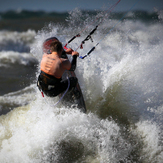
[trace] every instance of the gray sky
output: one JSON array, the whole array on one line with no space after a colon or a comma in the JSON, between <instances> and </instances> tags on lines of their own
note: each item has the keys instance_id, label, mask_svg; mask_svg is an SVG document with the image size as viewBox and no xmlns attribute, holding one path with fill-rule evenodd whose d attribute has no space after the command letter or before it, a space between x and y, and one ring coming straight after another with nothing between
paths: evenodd
<instances>
[{"instance_id":1,"label":"gray sky","mask_svg":"<svg viewBox=\"0 0 163 163\"><path fill-rule=\"evenodd\" d=\"M76 8L83 9L87 9L94 10L103 9L103 7L108 7L116 3L119 0L0 0L0 12L5 11L10 9L15 10L23 10L21 9L33 10L38 11L36 10L53 11L62 12L66 11L70 11ZM153 11L154 7L155 7L160 10L162 10L163 8L163 0L122 0L121 1L117 6L114 11L126 11L128 10L138 1L138 2L134 8L132 9L138 9L150 11Z\"/></svg>"}]
</instances>

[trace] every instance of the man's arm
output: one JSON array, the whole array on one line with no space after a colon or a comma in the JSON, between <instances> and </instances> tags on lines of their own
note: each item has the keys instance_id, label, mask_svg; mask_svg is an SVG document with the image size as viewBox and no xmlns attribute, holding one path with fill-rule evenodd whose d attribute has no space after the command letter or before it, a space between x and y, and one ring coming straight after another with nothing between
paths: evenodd
<instances>
[{"instance_id":1,"label":"man's arm","mask_svg":"<svg viewBox=\"0 0 163 163\"><path fill-rule=\"evenodd\" d=\"M63 51L61 57L67 59L67 55L65 54L72 54L73 50L70 48L69 48L65 50L63 48Z\"/></svg>"},{"instance_id":2,"label":"man's arm","mask_svg":"<svg viewBox=\"0 0 163 163\"><path fill-rule=\"evenodd\" d=\"M66 54L72 54L73 50L71 48L67 48L69 49L66 49L65 53L66 51Z\"/></svg>"},{"instance_id":3,"label":"man's arm","mask_svg":"<svg viewBox=\"0 0 163 163\"><path fill-rule=\"evenodd\" d=\"M73 57L71 63L70 62L68 59L62 59L62 63L65 69L69 70L70 71L75 71L76 67L77 59L77 55L78 57L79 53L74 51L73 53L72 51L72 55Z\"/></svg>"},{"instance_id":4,"label":"man's arm","mask_svg":"<svg viewBox=\"0 0 163 163\"><path fill-rule=\"evenodd\" d=\"M73 58L71 62L71 66L70 71L75 71L76 67L77 60L77 56L79 56L79 53L74 51L72 53Z\"/></svg>"},{"instance_id":5,"label":"man's arm","mask_svg":"<svg viewBox=\"0 0 163 163\"><path fill-rule=\"evenodd\" d=\"M77 55L73 55L73 58L71 62L71 67L69 71L75 71L76 67L77 57Z\"/></svg>"}]
</instances>

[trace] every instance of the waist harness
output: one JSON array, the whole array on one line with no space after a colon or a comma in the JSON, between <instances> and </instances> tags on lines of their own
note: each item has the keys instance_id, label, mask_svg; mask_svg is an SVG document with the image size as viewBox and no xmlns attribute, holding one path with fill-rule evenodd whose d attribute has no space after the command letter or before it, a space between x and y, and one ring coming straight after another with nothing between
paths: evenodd
<instances>
[{"instance_id":1,"label":"waist harness","mask_svg":"<svg viewBox=\"0 0 163 163\"><path fill-rule=\"evenodd\" d=\"M39 89L43 91L47 91L52 89L56 87L60 82L62 79L58 79L52 76L45 73L46 72L41 71L41 72L38 78L37 85Z\"/></svg>"}]
</instances>

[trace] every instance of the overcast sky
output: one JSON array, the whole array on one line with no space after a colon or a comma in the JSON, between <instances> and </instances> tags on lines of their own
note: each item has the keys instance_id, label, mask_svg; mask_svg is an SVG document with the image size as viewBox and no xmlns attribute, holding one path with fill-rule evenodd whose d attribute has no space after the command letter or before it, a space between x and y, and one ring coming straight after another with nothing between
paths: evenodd
<instances>
[{"instance_id":1,"label":"overcast sky","mask_svg":"<svg viewBox=\"0 0 163 163\"><path fill-rule=\"evenodd\" d=\"M0 0L0 12L10 10L10 9L15 10L22 10L24 9L38 11L36 10L53 11L61 12L70 11L76 8L82 9L86 9L93 10L103 9L104 5L105 7L109 6L108 7L116 3L119 0ZM115 11L126 11L128 10L138 1L138 2L134 8L132 9L140 9L142 10L153 11L155 7L156 8L160 10L162 10L163 8L163 0L122 0L121 1L117 6L115 9Z\"/></svg>"}]
</instances>

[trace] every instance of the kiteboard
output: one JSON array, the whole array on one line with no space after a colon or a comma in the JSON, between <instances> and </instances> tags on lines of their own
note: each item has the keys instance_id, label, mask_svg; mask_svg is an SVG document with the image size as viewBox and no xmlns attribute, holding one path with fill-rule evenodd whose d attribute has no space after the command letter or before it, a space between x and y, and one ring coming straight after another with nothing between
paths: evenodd
<instances>
[{"instance_id":1,"label":"kiteboard","mask_svg":"<svg viewBox=\"0 0 163 163\"><path fill-rule=\"evenodd\" d=\"M61 103L65 105L73 108L77 108L80 109L81 112L86 113L86 108L84 99L79 83L77 83L76 87L66 93L61 101ZM76 76L75 72L71 71L67 71L63 74L62 79L65 80L70 77L76 77ZM62 97L63 93L58 96Z\"/></svg>"},{"instance_id":2,"label":"kiteboard","mask_svg":"<svg viewBox=\"0 0 163 163\"><path fill-rule=\"evenodd\" d=\"M64 93L66 92L64 92L59 95L59 98L63 97L61 101L61 103L67 106L75 108L78 108L81 112L86 113L86 107L84 99L79 83L77 83L76 87L69 91L67 91L65 95ZM46 39L43 44L43 49L44 53L50 53L50 45L52 41L59 40L55 37L51 37L51 38ZM76 77L76 75L74 71L70 71L66 70L63 75L62 78L64 80L65 80L70 77ZM64 58L68 59L67 53L63 52L61 57Z\"/></svg>"}]
</instances>

